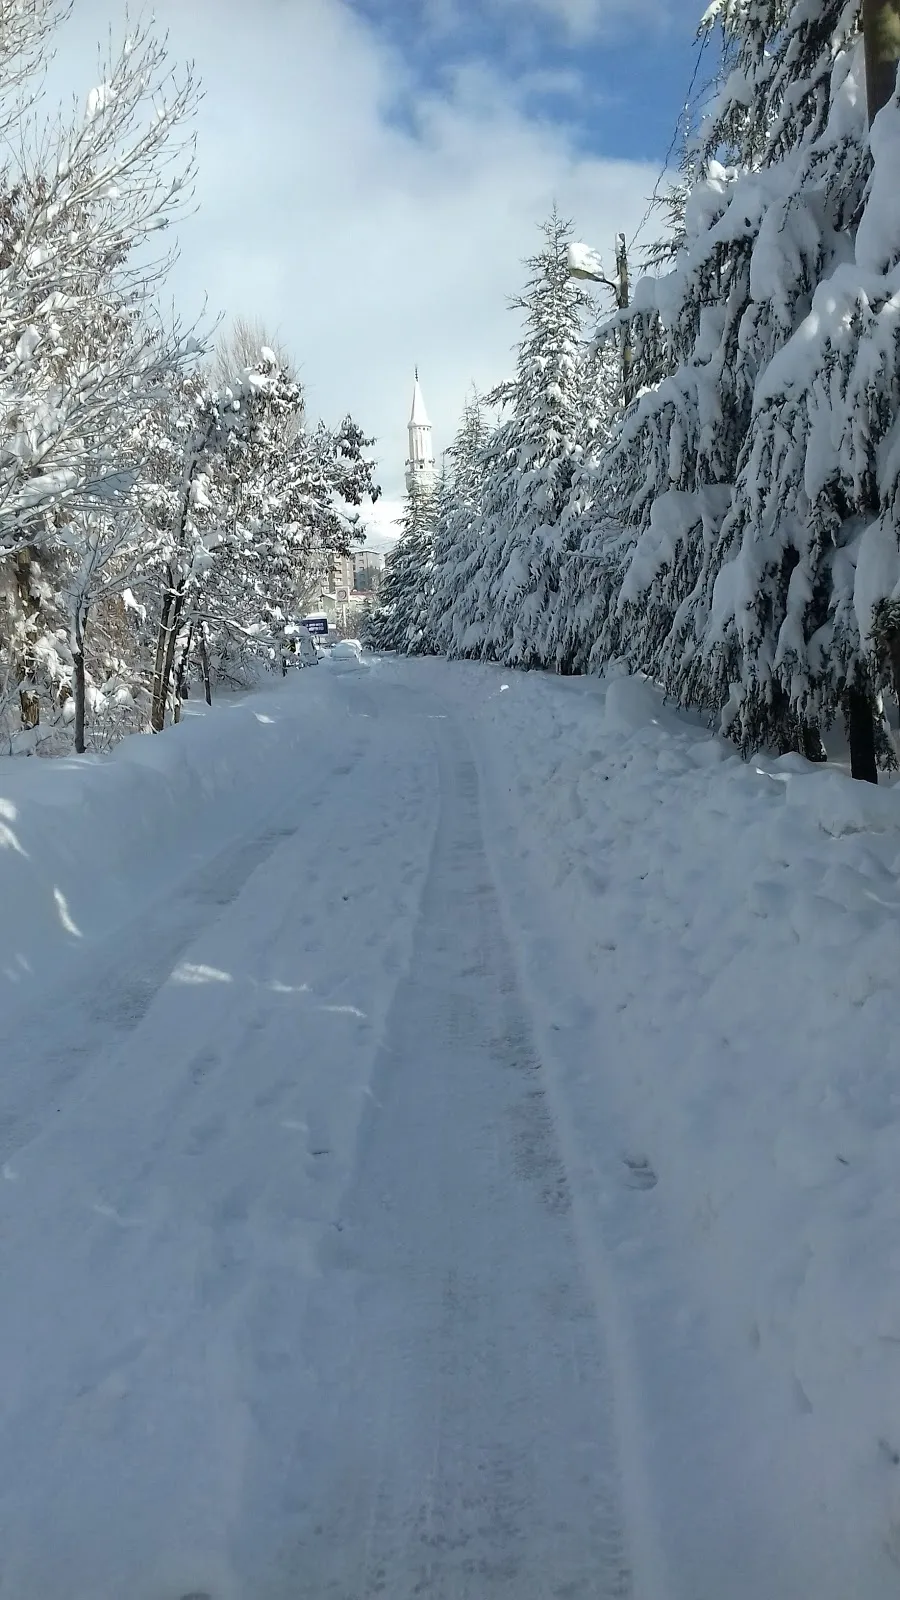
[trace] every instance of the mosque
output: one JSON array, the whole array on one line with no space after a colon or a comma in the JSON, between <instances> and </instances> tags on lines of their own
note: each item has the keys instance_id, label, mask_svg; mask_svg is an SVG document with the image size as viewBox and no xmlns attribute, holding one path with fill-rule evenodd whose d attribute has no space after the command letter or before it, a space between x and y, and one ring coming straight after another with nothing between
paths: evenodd
<instances>
[{"instance_id":1,"label":"mosque","mask_svg":"<svg viewBox=\"0 0 900 1600\"><path fill-rule=\"evenodd\" d=\"M436 474L431 424L427 414L416 367L412 406L408 425L409 455L406 462L405 479L407 492L412 494L415 488L433 488Z\"/></svg>"},{"instance_id":2,"label":"mosque","mask_svg":"<svg viewBox=\"0 0 900 1600\"><path fill-rule=\"evenodd\" d=\"M354 549L346 558L331 553L320 577L319 606L333 628L344 631L351 627L354 615L378 591L384 570L384 554L365 546ZM432 439L432 427L427 413L416 366L412 402L408 424L408 458L405 464L405 481L407 493L412 494L416 488L431 489L436 483L436 468Z\"/></svg>"}]
</instances>

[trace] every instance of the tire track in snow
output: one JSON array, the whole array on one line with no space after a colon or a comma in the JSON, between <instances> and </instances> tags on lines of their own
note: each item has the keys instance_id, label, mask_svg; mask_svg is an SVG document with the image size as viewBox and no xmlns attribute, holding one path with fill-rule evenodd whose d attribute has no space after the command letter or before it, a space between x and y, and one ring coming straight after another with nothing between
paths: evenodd
<instances>
[{"instance_id":1,"label":"tire track in snow","mask_svg":"<svg viewBox=\"0 0 900 1600\"><path fill-rule=\"evenodd\" d=\"M305 1371L293 1381L249 1370L247 1381L263 1444L272 1445L271 1407L281 1404L272 1459L257 1459L248 1472L257 1489L234 1554L243 1587L269 1600L366 1600L379 1594L447 1600L622 1600L635 1594L624 1532L608 1358L573 1222L570 1192L537 1052L483 843L477 772L465 738L450 720L429 719L442 770L442 808L408 973L398 987L359 1140L354 1177L320 1257L323 1276L298 1336ZM414 695L408 707L424 717L424 696Z\"/></svg>"}]
</instances>

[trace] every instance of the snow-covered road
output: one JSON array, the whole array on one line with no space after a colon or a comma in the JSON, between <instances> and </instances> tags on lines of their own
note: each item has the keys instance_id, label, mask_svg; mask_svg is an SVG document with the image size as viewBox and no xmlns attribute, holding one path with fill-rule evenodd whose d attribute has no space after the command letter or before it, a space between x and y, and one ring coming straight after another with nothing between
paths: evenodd
<instances>
[{"instance_id":1,"label":"snow-covered road","mask_svg":"<svg viewBox=\"0 0 900 1600\"><path fill-rule=\"evenodd\" d=\"M263 783L239 835L68 974L52 1000L18 1010L3 1042L2 1192L0 1366L7 1379L0 1429L0 1592L5 1600L112 1600L202 1592L214 1597L515 1596L630 1594L604 1339L579 1251L564 1166L482 836L478 775L464 728L436 699L398 683L375 694L361 677L322 675L329 737L279 791Z\"/></svg>"},{"instance_id":2,"label":"snow-covered road","mask_svg":"<svg viewBox=\"0 0 900 1600\"><path fill-rule=\"evenodd\" d=\"M257 1470L282 1576L272 1593L335 1598L375 1595L613 1597L632 1593L623 1541L604 1343L579 1255L568 1187L523 996L506 940L482 837L476 768L462 732L448 720L439 724L440 798L436 835L414 934L412 963L395 994L361 1132L354 1174L323 1259L334 1280L304 1333L310 1371L294 1412L304 1418L300 1444L292 1421L282 1428L286 1475L262 1458ZM276 1373L261 1388L262 1405L275 1410L283 1384Z\"/></svg>"},{"instance_id":3,"label":"snow-covered road","mask_svg":"<svg viewBox=\"0 0 900 1600\"><path fill-rule=\"evenodd\" d=\"M562 868L577 836L540 819L581 814L579 779L550 795L549 745L575 728L579 755L603 734L590 687L430 663L382 662L368 671L309 671L161 739L136 741L118 764L41 772L28 762L2 775L10 883L32 874L32 921L0 930L4 990L0 1058L0 1600L365 1600L501 1600L803 1600L892 1594L893 1557L867 1523L891 1518L890 1443L853 1477L830 1465L831 1387L808 1395L775 1340L786 1302L772 1299L762 1366L759 1334L729 1333L744 1309L720 1260L733 1250L735 1282L757 1266L740 1233L756 1193L719 1238L714 1214L692 1217L691 1173L707 1158L679 1104L667 1112L648 1154L622 1085L639 1086L665 1036L614 978L587 977L580 951L593 950L598 975L624 929L644 939L628 866L612 934L590 917ZM51 779L108 806L107 839L83 828L73 842L36 819ZM585 833L580 891L612 903L615 856ZM704 773L710 749L675 731L663 755ZM104 842L119 865L119 890L96 877ZM843 1528L832 1508L858 1482L866 1487ZM610 747L617 762L627 736L619 708ZM704 1301L707 1239L718 1276ZM188 755L207 787L190 800ZM116 824L113 790L130 798Z\"/></svg>"}]
</instances>

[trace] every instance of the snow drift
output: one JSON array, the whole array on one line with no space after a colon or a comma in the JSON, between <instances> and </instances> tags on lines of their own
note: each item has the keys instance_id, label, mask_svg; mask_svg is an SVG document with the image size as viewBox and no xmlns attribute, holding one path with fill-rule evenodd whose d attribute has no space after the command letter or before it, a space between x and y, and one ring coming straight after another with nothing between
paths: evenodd
<instances>
[{"instance_id":1,"label":"snow drift","mask_svg":"<svg viewBox=\"0 0 900 1600\"><path fill-rule=\"evenodd\" d=\"M314 691L315 674L303 674L301 700L290 694L295 681L261 693L219 700L211 710L199 702L186 702L183 723L160 736L132 735L107 755L64 758L52 761L0 758L0 944L0 995L54 970L68 954L117 927L190 868L214 853L219 843L233 833L247 795L270 785L274 807L282 784L292 781L321 703Z\"/></svg>"}]
</instances>

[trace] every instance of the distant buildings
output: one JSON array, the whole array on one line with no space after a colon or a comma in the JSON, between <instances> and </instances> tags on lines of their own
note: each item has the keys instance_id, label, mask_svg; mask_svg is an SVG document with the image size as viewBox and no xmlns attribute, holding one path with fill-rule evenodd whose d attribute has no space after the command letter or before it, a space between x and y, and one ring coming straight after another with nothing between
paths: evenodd
<instances>
[{"instance_id":1,"label":"distant buildings","mask_svg":"<svg viewBox=\"0 0 900 1600\"><path fill-rule=\"evenodd\" d=\"M353 591L355 596L367 597L377 593L383 577L385 561L384 555L373 550L362 548L352 552L354 568L354 580Z\"/></svg>"},{"instance_id":2,"label":"distant buildings","mask_svg":"<svg viewBox=\"0 0 900 1600\"><path fill-rule=\"evenodd\" d=\"M344 634L353 633L359 612L378 592L384 575L385 555L361 546L346 557L329 554L324 556L320 568L314 575L310 607L327 616L330 626ZM431 426L426 410L416 367L412 404L408 425L409 455L406 465L406 486L409 494L417 487L432 488L436 478Z\"/></svg>"},{"instance_id":3,"label":"distant buildings","mask_svg":"<svg viewBox=\"0 0 900 1600\"><path fill-rule=\"evenodd\" d=\"M372 599L379 589L384 573L384 554L359 547L345 557L329 553L316 575L316 591L311 595L309 604L314 609L326 615L331 626L341 633L352 633L355 626L355 618L363 606Z\"/></svg>"}]
</instances>

